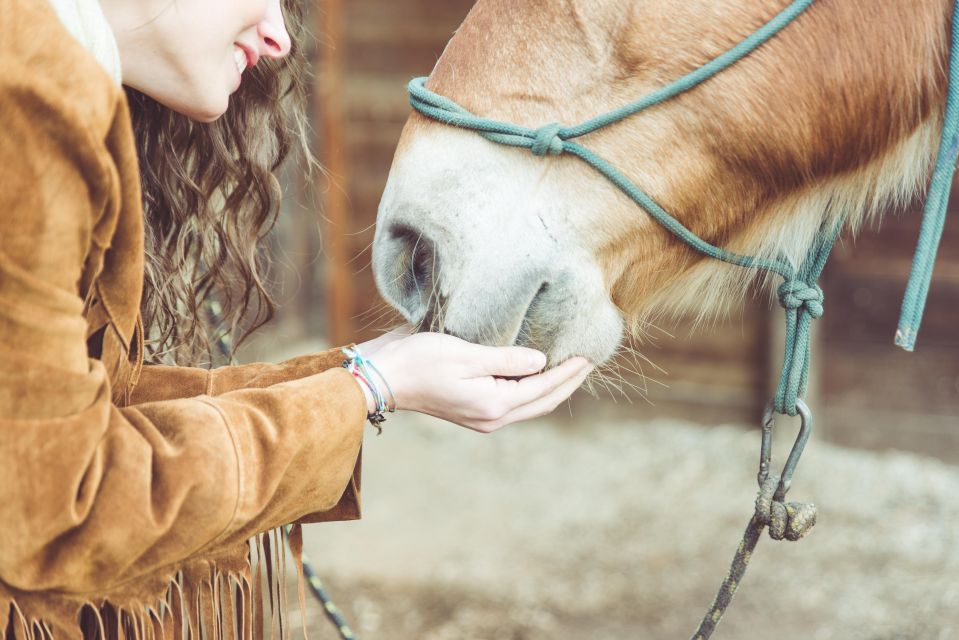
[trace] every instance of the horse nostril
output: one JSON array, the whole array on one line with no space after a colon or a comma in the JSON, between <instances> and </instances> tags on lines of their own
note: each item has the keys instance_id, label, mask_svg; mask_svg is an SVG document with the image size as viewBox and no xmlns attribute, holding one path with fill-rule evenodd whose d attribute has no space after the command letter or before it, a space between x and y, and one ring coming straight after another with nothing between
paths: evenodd
<instances>
[{"instance_id":1,"label":"horse nostril","mask_svg":"<svg viewBox=\"0 0 959 640\"><path fill-rule=\"evenodd\" d=\"M415 323L425 314L430 301L437 262L435 248L432 241L421 233L406 225L395 225L390 230L389 235L392 248L394 274L389 286L396 302L408 314L408 320Z\"/></svg>"}]
</instances>

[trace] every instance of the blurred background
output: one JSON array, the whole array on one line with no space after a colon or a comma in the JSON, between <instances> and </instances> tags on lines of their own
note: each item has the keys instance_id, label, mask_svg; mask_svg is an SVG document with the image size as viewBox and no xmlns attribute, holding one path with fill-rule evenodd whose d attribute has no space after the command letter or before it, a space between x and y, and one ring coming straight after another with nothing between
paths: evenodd
<instances>
[{"instance_id":1,"label":"blurred background","mask_svg":"<svg viewBox=\"0 0 959 640\"><path fill-rule=\"evenodd\" d=\"M381 438L368 438L364 450L364 520L308 527L306 549L360 638L676 638L691 633L715 592L752 509L759 420L780 365L782 313L762 300L747 300L740 312L694 331L688 320L665 326L653 342L635 346L649 359L621 363L630 386L592 396L581 393L552 417L484 438L426 418L392 416ZM797 474L793 496L820 504L820 524L810 538L797 544L762 541L754 565L717 638L959 638L959 471L959 224L947 223L917 351L908 355L891 342L919 227L918 204L839 244L824 275L827 312L816 328L812 401L817 431ZM240 358L272 360L375 336L396 320L376 291L369 265L376 211L408 107L404 85L414 76L427 74L473 3L469 0L318 0L312 13L314 80L311 110L316 153L329 173L306 181L292 167L285 179L286 203L272 243L282 267L275 275L275 290L283 305L275 321L246 343ZM335 638L312 602L306 603L314 638ZM796 429L784 422L779 438L785 447Z\"/></svg>"}]
</instances>

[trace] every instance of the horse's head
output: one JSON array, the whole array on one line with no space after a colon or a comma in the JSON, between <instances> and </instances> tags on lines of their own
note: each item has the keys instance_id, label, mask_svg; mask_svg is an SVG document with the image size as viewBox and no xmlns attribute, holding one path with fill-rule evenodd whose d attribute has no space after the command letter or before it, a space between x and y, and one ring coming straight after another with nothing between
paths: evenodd
<instances>
[{"instance_id":1,"label":"horse's head","mask_svg":"<svg viewBox=\"0 0 959 640\"><path fill-rule=\"evenodd\" d=\"M876 3L871 0L820 0L776 38L737 65L686 94L578 141L616 166L695 233L714 244L750 254L800 257L825 218L845 213L853 223L913 193L933 159L943 96L948 0ZM652 315L664 310L713 307L743 290L749 273L695 256L594 170L573 157L538 157L413 114L404 130L381 205L374 249L374 270L383 295L414 324L487 344L525 344L545 350L553 363L575 353L600 363L613 355L626 326L634 330ZM691 71L737 43L787 5L787 0L565 0L479 0L435 66L428 87L480 115L536 128L554 121L572 125L623 105Z\"/></svg>"}]
</instances>

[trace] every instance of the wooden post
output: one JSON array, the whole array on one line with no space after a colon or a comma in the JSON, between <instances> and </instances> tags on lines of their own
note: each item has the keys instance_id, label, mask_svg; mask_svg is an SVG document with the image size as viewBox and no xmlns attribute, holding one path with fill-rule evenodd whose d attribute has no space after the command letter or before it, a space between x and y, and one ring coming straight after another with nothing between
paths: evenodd
<instances>
[{"instance_id":1,"label":"wooden post","mask_svg":"<svg viewBox=\"0 0 959 640\"><path fill-rule=\"evenodd\" d=\"M332 344L342 344L352 340L353 290L349 265L349 164L345 136L346 123L343 100L343 51L347 43L343 27L343 0L320 0L317 15L316 32L322 34L318 52L318 72L315 76L314 91L314 122L322 123L319 134L321 138L317 149L328 173L328 182L318 181L321 192L317 200L322 203L324 220L323 245L327 263L328 305L328 338Z\"/></svg>"}]
</instances>

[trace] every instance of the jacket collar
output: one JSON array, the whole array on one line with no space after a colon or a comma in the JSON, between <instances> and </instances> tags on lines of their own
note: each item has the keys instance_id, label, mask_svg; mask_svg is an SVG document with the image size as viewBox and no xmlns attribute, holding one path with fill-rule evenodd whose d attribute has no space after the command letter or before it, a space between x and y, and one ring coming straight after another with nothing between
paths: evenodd
<instances>
[{"instance_id":1,"label":"jacket collar","mask_svg":"<svg viewBox=\"0 0 959 640\"><path fill-rule=\"evenodd\" d=\"M98 0L49 0L62 22L69 31L100 63L118 85L122 84L121 64L116 39L100 5Z\"/></svg>"}]
</instances>

